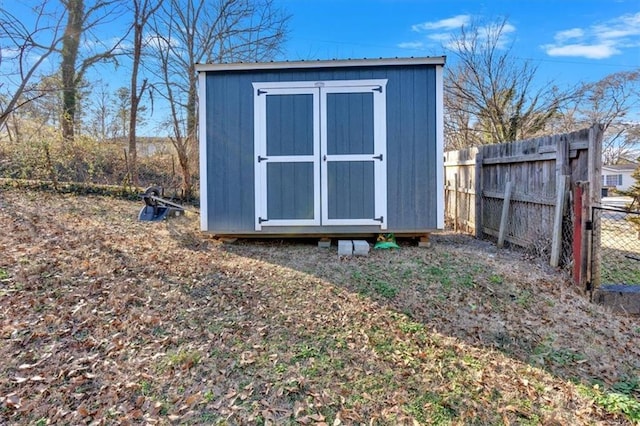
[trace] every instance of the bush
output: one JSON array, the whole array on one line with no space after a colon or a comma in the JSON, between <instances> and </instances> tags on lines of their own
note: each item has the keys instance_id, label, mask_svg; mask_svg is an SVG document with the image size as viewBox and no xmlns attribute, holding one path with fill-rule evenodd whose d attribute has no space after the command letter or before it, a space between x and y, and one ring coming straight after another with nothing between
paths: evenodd
<instances>
[{"instance_id":1,"label":"bush","mask_svg":"<svg viewBox=\"0 0 640 426\"><path fill-rule=\"evenodd\" d=\"M14 179L27 179L52 182L55 188L61 182L104 185L132 186L127 165L128 161L124 142L100 142L80 135L73 143L64 142L59 138L35 139L20 142L0 140L0 177ZM161 151L155 155L138 157L138 169L139 183L142 188L153 185L162 186L167 194L179 194L181 179L173 154Z\"/></svg>"}]
</instances>

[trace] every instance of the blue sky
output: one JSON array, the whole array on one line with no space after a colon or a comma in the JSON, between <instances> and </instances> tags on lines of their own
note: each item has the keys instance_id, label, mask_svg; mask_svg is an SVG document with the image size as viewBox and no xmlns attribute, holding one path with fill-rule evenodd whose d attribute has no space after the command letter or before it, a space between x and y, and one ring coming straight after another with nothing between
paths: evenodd
<instances>
[{"instance_id":1,"label":"blue sky","mask_svg":"<svg viewBox=\"0 0 640 426\"><path fill-rule=\"evenodd\" d=\"M539 66L540 85L554 79L559 85L572 85L579 82L595 81L611 73L640 68L640 0L494 0L488 1L452 0L278 0L292 15L290 37L286 47L285 59L315 59L412 56L439 56L447 53L444 48L452 32L471 22L492 22L503 17L507 18L506 35L514 56L532 61Z\"/></svg>"},{"instance_id":2,"label":"blue sky","mask_svg":"<svg viewBox=\"0 0 640 426\"><path fill-rule=\"evenodd\" d=\"M640 0L349 0L274 0L277 6L282 6L291 17L289 37L279 60L296 60L428 56L448 55L448 63L452 64L454 57L445 50L452 33L471 22L488 23L507 18L504 43L512 48L511 54L515 57L532 61L538 67L537 84L542 86L553 82L562 89L571 87L583 82L592 82L619 71L629 71L640 68ZM100 66L89 73L89 78L96 82L108 83L110 91L127 84L130 67L125 61L116 71L109 65ZM2 6L13 4L10 8L20 19L29 20L28 5L41 0L0 0ZM146 135L158 132L158 124L168 112L158 101L154 113L142 130ZM59 65L56 60L44 66L44 72L53 72Z\"/></svg>"}]
</instances>

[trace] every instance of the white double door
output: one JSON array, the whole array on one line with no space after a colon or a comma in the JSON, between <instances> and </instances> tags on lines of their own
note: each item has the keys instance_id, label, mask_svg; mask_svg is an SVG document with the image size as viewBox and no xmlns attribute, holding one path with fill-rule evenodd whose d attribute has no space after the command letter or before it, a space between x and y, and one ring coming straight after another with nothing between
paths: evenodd
<instances>
[{"instance_id":1,"label":"white double door","mask_svg":"<svg viewBox=\"0 0 640 426\"><path fill-rule=\"evenodd\" d=\"M383 229L387 228L386 147L386 80L351 80L345 81L254 83L254 118L256 231L268 226L375 225Z\"/></svg>"}]
</instances>

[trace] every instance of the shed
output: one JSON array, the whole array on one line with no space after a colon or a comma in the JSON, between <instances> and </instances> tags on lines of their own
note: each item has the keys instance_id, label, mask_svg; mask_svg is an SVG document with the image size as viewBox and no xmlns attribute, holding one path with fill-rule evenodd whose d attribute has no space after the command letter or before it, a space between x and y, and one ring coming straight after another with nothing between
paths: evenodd
<instances>
[{"instance_id":1,"label":"shed","mask_svg":"<svg viewBox=\"0 0 640 426\"><path fill-rule=\"evenodd\" d=\"M312 236L373 235L380 233L419 236L444 227L443 136L443 69L445 57L216 64L196 65L199 79L199 122L201 229L218 235L251 236Z\"/></svg>"}]
</instances>

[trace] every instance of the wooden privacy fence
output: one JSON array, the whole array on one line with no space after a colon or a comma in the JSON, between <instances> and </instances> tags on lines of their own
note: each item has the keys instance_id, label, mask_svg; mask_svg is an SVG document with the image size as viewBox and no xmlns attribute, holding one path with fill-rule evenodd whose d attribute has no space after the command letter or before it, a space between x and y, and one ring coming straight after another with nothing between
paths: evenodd
<instances>
[{"instance_id":1,"label":"wooden privacy fence","mask_svg":"<svg viewBox=\"0 0 640 426\"><path fill-rule=\"evenodd\" d=\"M601 193L601 154L602 130L600 125L595 125L590 128L574 132L503 144L488 145L445 153L445 216L448 226L457 231L473 234L479 238L494 237L500 247L506 242L533 250L538 255L548 256L552 266L578 267L576 281L585 284L587 279L588 255L585 226L590 206L599 205ZM580 201L580 214L576 213L576 201ZM576 200L576 188L580 188L579 195L580 200Z\"/></svg>"}]
</instances>

